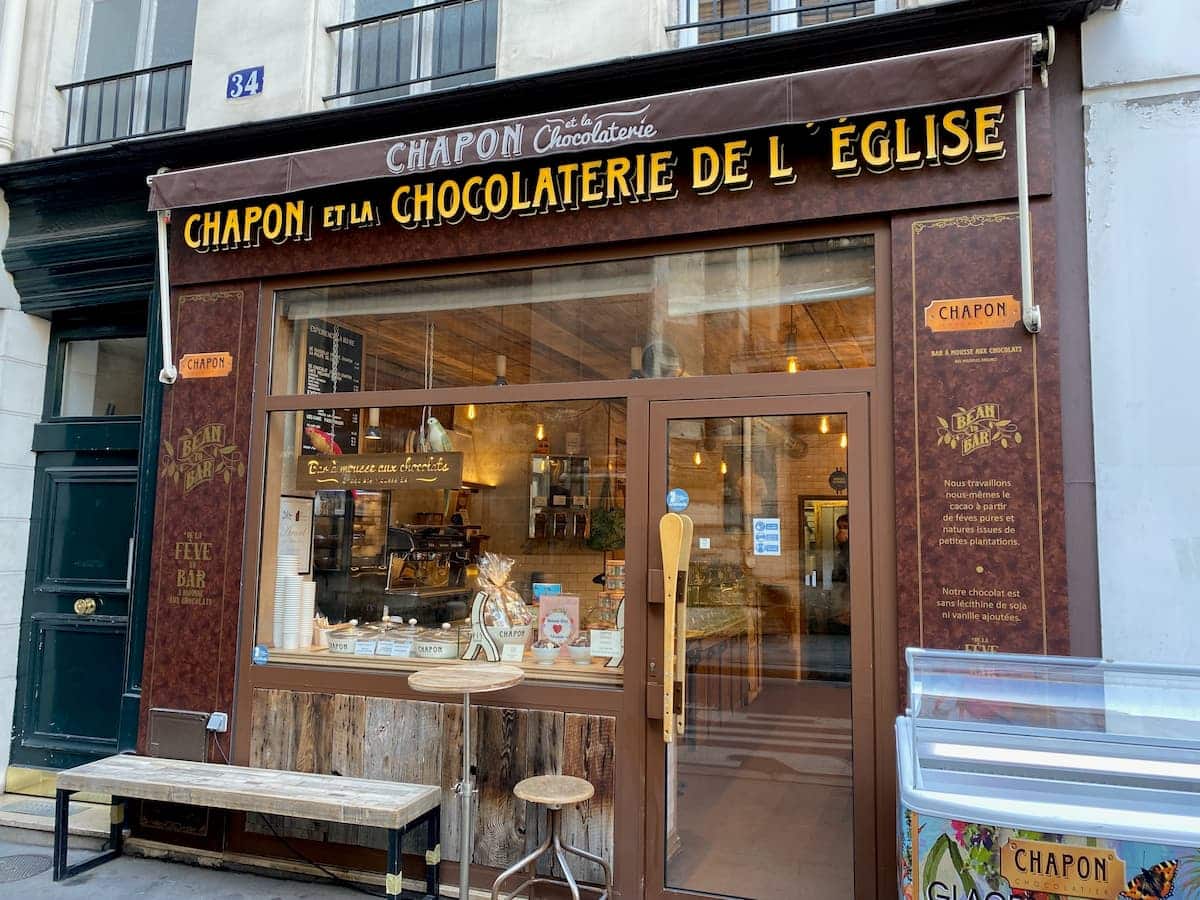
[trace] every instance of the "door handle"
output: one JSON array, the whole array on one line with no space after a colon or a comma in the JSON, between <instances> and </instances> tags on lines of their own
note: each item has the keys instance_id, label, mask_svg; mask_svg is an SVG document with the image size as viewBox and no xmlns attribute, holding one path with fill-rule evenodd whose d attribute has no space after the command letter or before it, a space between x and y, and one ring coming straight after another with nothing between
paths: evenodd
<instances>
[{"instance_id":1,"label":"door handle","mask_svg":"<svg viewBox=\"0 0 1200 900\"><path fill-rule=\"evenodd\" d=\"M76 599L73 605L74 613L80 616L87 616L95 613L100 602L97 598L91 597L82 597Z\"/></svg>"},{"instance_id":2,"label":"door handle","mask_svg":"<svg viewBox=\"0 0 1200 900\"><path fill-rule=\"evenodd\" d=\"M663 562L662 570L664 613L663 662L663 740L672 743L676 734L683 735L686 673L686 601L687 575L693 531L693 524L690 517L668 512L660 520L660 539Z\"/></svg>"}]
</instances>

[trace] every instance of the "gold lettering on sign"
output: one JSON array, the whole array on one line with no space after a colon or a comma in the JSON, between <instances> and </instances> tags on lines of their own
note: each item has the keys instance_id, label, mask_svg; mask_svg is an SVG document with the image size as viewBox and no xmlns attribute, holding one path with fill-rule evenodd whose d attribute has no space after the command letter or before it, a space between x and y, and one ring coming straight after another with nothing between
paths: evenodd
<instances>
[{"instance_id":1,"label":"gold lettering on sign","mask_svg":"<svg viewBox=\"0 0 1200 900\"><path fill-rule=\"evenodd\" d=\"M954 449L960 449L964 458L978 450L998 444L1003 448L1022 443L1022 436L1013 421L1000 418L999 404L985 401L968 409L961 407L951 414L949 421L941 416L937 416L938 446L948 446Z\"/></svg>"},{"instance_id":2,"label":"gold lettering on sign","mask_svg":"<svg viewBox=\"0 0 1200 900\"><path fill-rule=\"evenodd\" d=\"M461 486L463 458L461 453L450 452L446 453L380 453L345 455L318 455L302 456L298 464L296 487L301 489L424 488L440 488L455 489Z\"/></svg>"},{"instance_id":3,"label":"gold lettering on sign","mask_svg":"<svg viewBox=\"0 0 1200 900\"><path fill-rule=\"evenodd\" d=\"M170 441L163 441L162 475L178 486L182 483L184 494L189 493L197 487L220 476L227 485L234 476L244 478L245 467L241 452L234 443L227 441L225 424L211 423L197 429L185 428L175 444Z\"/></svg>"},{"instance_id":4,"label":"gold lettering on sign","mask_svg":"<svg viewBox=\"0 0 1200 900\"><path fill-rule=\"evenodd\" d=\"M196 353L186 354L181 357L179 365L180 377L185 379L200 378L218 378L225 377L231 374L233 370L233 357L231 353L225 352L215 352L213 353Z\"/></svg>"},{"instance_id":5,"label":"gold lettering on sign","mask_svg":"<svg viewBox=\"0 0 1200 900\"><path fill-rule=\"evenodd\" d=\"M201 531L186 531L183 540L175 542L172 553L176 565L173 589L167 596L167 602L172 605L189 606L211 606L214 601L209 592L212 588L208 578L208 565L213 559L213 543L206 540Z\"/></svg>"},{"instance_id":6,"label":"gold lettering on sign","mask_svg":"<svg viewBox=\"0 0 1200 900\"><path fill-rule=\"evenodd\" d=\"M931 301L924 309L925 326L934 332L948 332L981 330L1011 327L1020 319L1020 303L1011 295L962 298Z\"/></svg>"},{"instance_id":7,"label":"gold lettering on sign","mask_svg":"<svg viewBox=\"0 0 1200 900\"><path fill-rule=\"evenodd\" d=\"M1125 864L1113 850L1029 840L1011 839L1001 849L1001 874L1013 889L1100 900L1114 897L1126 888Z\"/></svg>"}]
</instances>

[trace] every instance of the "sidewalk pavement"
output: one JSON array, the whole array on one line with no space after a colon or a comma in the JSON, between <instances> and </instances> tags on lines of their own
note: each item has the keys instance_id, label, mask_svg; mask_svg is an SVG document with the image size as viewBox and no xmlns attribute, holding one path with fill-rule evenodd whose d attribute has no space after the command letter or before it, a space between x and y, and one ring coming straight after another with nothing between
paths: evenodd
<instances>
[{"instance_id":1,"label":"sidewalk pavement","mask_svg":"<svg viewBox=\"0 0 1200 900\"><path fill-rule=\"evenodd\" d=\"M20 898L26 900L49 898L100 900L104 898L187 898L194 900L350 900L366 896L352 888L329 884L277 879L242 872L202 868L180 863L123 856L57 884L53 883L50 865L52 848L0 841L0 879L4 876L5 857L22 856L43 857L46 868L42 873L20 881L0 882L0 898ZM70 863L81 861L92 855L92 851L82 850L68 854Z\"/></svg>"}]
</instances>

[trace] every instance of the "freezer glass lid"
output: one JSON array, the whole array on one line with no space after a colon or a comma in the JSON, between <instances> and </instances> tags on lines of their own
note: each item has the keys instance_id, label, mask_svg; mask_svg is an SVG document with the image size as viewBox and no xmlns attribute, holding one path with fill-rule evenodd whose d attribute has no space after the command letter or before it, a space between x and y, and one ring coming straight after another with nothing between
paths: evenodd
<instances>
[{"instance_id":1,"label":"freezer glass lid","mask_svg":"<svg viewBox=\"0 0 1200 900\"><path fill-rule=\"evenodd\" d=\"M907 771L914 802L928 802L959 815L969 807L1004 820L1014 815L1069 833L1066 820L1077 817L1100 830L1136 829L1179 836L1200 830L1200 669L1122 664L1093 660L909 650L909 714L899 729L902 771Z\"/></svg>"},{"instance_id":2,"label":"freezer glass lid","mask_svg":"<svg viewBox=\"0 0 1200 900\"><path fill-rule=\"evenodd\" d=\"M909 677L909 714L918 728L941 723L982 732L993 730L1044 735L1070 732L1076 737L1092 736L1096 741L1200 747L1200 668L1110 662L1092 659L991 654L910 649L907 654Z\"/></svg>"}]
</instances>

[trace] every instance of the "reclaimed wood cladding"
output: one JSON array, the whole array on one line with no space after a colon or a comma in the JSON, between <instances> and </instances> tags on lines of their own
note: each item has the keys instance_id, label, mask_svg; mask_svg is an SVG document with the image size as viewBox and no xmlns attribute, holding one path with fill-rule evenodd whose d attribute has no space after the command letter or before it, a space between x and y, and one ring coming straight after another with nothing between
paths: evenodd
<instances>
[{"instance_id":1,"label":"reclaimed wood cladding","mask_svg":"<svg viewBox=\"0 0 1200 900\"><path fill-rule=\"evenodd\" d=\"M252 704L250 766L439 785L443 790L442 858L457 861L462 824L455 789L461 767L461 707L456 704L282 690L256 690ZM615 720L611 717L502 707L473 706L472 729L479 802L472 862L503 869L533 848L547 835L547 811L514 798L512 789L519 780L538 774L568 774L589 779L597 789L593 799L562 811L565 841L609 860L613 857ZM296 819L272 819L275 829L288 836L383 849L386 840L383 830ZM600 882L599 867L572 858L573 871L582 881ZM418 853L422 836L414 833L406 838L405 849ZM258 817L248 817L247 828L255 832L270 833ZM552 872L547 862L542 872Z\"/></svg>"}]
</instances>

